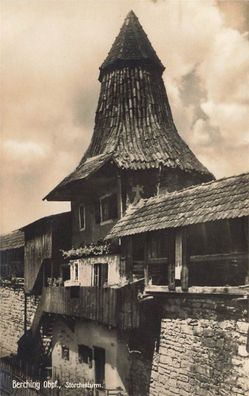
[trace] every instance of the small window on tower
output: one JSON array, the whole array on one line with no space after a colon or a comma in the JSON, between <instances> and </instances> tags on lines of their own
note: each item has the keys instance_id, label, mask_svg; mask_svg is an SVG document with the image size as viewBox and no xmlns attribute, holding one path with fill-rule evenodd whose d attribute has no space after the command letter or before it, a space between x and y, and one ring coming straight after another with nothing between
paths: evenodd
<instances>
[{"instance_id":1,"label":"small window on tower","mask_svg":"<svg viewBox=\"0 0 249 396\"><path fill-rule=\"evenodd\" d=\"M63 345L62 346L61 353L62 359L66 360L67 362L69 359L69 348L67 346Z\"/></svg>"},{"instance_id":2,"label":"small window on tower","mask_svg":"<svg viewBox=\"0 0 249 396\"><path fill-rule=\"evenodd\" d=\"M92 366L92 349L87 346L83 345L78 345L78 355L79 363L83 363L88 364L89 368L93 367Z\"/></svg>"},{"instance_id":3,"label":"small window on tower","mask_svg":"<svg viewBox=\"0 0 249 396\"><path fill-rule=\"evenodd\" d=\"M112 194L110 195L105 196L101 198L100 199L100 215L101 223L112 221L112 220L117 219L118 215L117 200L117 196L116 194Z\"/></svg>"},{"instance_id":4,"label":"small window on tower","mask_svg":"<svg viewBox=\"0 0 249 396\"><path fill-rule=\"evenodd\" d=\"M85 205L83 204L82 203L79 207L79 226L80 230L84 230L85 228Z\"/></svg>"}]
</instances>

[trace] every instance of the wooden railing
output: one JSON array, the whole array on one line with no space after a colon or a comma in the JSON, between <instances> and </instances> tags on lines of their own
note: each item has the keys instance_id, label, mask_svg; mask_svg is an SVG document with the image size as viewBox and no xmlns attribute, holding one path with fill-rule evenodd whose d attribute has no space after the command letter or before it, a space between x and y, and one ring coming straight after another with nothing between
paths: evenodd
<instances>
[{"instance_id":1,"label":"wooden railing","mask_svg":"<svg viewBox=\"0 0 249 396\"><path fill-rule=\"evenodd\" d=\"M249 254L246 252L232 252L230 253L222 253L203 255L194 255L190 257L190 262L193 263L213 262L235 261L249 260Z\"/></svg>"},{"instance_id":2,"label":"wooden railing","mask_svg":"<svg viewBox=\"0 0 249 396\"><path fill-rule=\"evenodd\" d=\"M34 318L31 328L32 334L35 335L41 318L44 313L51 313L61 315L66 315L74 317L79 317L93 320L106 325L123 329L130 329L139 327L139 306L137 296L141 286L141 281L118 288L110 288L78 287L78 297L71 297L70 288L60 287L47 287L43 288L42 296L36 312Z\"/></svg>"}]
</instances>

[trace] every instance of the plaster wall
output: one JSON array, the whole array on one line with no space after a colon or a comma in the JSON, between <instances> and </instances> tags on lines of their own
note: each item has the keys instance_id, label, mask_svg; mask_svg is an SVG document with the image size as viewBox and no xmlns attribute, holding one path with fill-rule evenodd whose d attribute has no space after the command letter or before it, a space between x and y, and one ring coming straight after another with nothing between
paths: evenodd
<instances>
[{"instance_id":1,"label":"plaster wall","mask_svg":"<svg viewBox=\"0 0 249 396\"><path fill-rule=\"evenodd\" d=\"M53 344L52 357L53 377L59 379L63 385L67 381L90 382L95 383L95 363L93 359L92 367L85 363L79 362L78 345L84 345L90 348L97 347L105 349L105 383L107 388L112 389L120 388L125 390L128 385L129 367L129 355L125 340L120 338L114 329L110 330L103 326L93 322L88 321L76 320L74 326L68 326L66 322L59 318L55 323L53 331ZM64 360L62 356L62 347L63 345L69 348L69 360Z\"/></svg>"},{"instance_id":2,"label":"plaster wall","mask_svg":"<svg viewBox=\"0 0 249 396\"><path fill-rule=\"evenodd\" d=\"M109 255L107 256L99 256L81 259L75 260L70 263L70 280L65 282L65 286L71 286L76 285L88 287L86 286L93 286L93 268L94 264L108 264L108 286L112 286L116 284L119 284L121 280L120 275L120 257L116 255ZM78 265L78 279L76 279L75 274L75 264Z\"/></svg>"}]
</instances>

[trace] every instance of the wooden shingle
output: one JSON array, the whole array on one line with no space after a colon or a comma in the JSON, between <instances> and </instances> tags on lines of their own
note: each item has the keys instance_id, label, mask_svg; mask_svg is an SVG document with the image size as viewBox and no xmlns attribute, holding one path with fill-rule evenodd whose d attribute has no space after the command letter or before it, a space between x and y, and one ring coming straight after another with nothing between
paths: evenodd
<instances>
[{"instance_id":1,"label":"wooden shingle","mask_svg":"<svg viewBox=\"0 0 249 396\"><path fill-rule=\"evenodd\" d=\"M166 194L153 197L146 200L142 200L135 206L131 206L127 211L123 218L119 220L107 236L106 239L117 238L162 229L179 227L218 220L243 217L249 215L249 173L244 174L202 184L171 193Z\"/></svg>"},{"instance_id":2,"label":"wooden shingle","mask_svg":"<svg viewBox=\"0 0 249 396\"><path fill-rule=\"evenodd\" d=\"M104 164L107 158L112 158L119 169L138 170L166 168L177 168L184 172L199 174L204 182L213 179L213 175L200 162L179 134L174 123L162 76L164 67L152 47L135 14L131 12L127 17L122 28L101 68L101 89L96 114L94 131L89 147L76 170L64 179L46 198L50 200L57 199L62 192L61 187L70 189L70 183L87 177L93 172Z\"/></svg>"},{"instance_id":3,"label":"wooden shingle","mask_svg":"<svg viewBox=\"0 0 249 396\"><path fill-rule=\"evenodd\" d=\"M16 230L12 232L7 234L0 235L0 251L2 251L20 248L24 246L24 234L23 232L19 230Z\"/></svg>"}]
</instances>

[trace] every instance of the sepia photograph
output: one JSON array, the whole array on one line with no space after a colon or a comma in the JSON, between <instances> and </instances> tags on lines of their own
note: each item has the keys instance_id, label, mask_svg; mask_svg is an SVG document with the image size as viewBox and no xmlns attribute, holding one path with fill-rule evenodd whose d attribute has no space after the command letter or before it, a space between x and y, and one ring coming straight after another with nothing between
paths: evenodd
<instances>
[{"instance_id":1,"label":"sepia photograph","mask_svg":"<svg viewBox=\"0 0 249 396\"><path fill-rule=\"evenodd\" d=\"M249 0L0 0L1 24L1 84L0 253L0 396L249 396Z\"/></svg>"}]
</instances>

